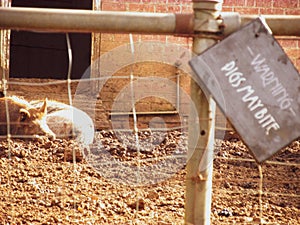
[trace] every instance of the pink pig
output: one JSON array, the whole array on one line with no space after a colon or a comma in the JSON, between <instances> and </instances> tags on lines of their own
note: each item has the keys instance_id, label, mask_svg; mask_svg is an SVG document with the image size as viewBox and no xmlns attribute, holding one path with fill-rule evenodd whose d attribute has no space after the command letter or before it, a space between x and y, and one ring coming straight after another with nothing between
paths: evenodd
<instances>
[{"instance_id":1,"label":"pink pig","mask_svg":"<svg viewBox=\"0 0 300 225\"><path fill-rule=\"evenodd\" d=\"M94 125L92 120L86 113L79 109L75 107L56 101L48 100L47 103L47 108L48 114L47 112L46 120L47 124L56 136L58 138L74 138L81 144L88 145L93 143L94 137ZM39 108L43 105L43 101L39 100L30 102L31 105L37 108Z\"/></svg>"},{"instance_id":2,"label":"pink pig","mask_svg":"<svg viewBox=\"0 0 300 225\"><path fill-rule=\"evenodd\" d=\"M49 128L46 122L47 110L47 100L43 101L40 107L33 107L30 103L23 99L14 96L10 97L4 97L0 98L0 135L7 135L8 128L7 123L8 125L7 110L9 117L9 131L12 137L17 137L22 138L27 136L33 136L34 138L38 138L41 136L46 136L51 139L55 139L55 135Z\"/></svg>"}]
</instances>

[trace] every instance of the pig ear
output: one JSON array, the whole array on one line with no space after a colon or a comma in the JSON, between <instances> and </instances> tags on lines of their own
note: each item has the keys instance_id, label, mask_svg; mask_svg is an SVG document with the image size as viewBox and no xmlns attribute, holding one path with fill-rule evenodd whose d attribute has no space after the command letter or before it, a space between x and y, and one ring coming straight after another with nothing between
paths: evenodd
<instances>
[{"instance_id":1,"label":"pig ear","mask_svg":"<svg viewBox=\"0 0 300 225\"><path fill-rule=\"evenodd\" d=\"M21 109L20 110L20 122L24 122L26 119L30 117L30 112L27 110L23 108Z\"/></svg>"},{"instance_id":2,"label":"pig ear","mask_svg":"<svg viewBox=\"0 0 300 225\"><path fill-rule=\"evenodd\" d=\"M44 114L47 114L47 100L48 102L47 97L44 101L44 102L41 108L40 107L40 112Z\"/></svg>"}]
</instances>

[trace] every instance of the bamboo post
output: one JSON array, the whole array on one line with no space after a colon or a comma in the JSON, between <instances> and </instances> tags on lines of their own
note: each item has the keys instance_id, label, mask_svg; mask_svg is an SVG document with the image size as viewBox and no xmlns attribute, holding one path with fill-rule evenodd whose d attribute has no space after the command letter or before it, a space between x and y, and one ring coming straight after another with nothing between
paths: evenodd
<instances>
[{"instance_id":1,"label":"bamboo post","mask_svg":"<svg viewBox=\"0 0 300 225\"><path fill-rule=\"evenodd\" d=\"M196 135L193 126L189 126L189 152L195 151L194 152L187 164L186 198L185 221L186 224L201 225L206 225L210 224L211 203L212 193L213 152L214 150L214 136L215 110L216 106L214 101L202 91L196 82L192 80L191 83L191 97L197 108L199 118L200 134ZM201 34L205 37L194 38L193 43L193 50L195 54L199 54L209 47L216 43L215 35L214 34L219 31L217 20L222 7L222 0L194 0L193 4L195 19L195 33ZM197 145L195 149L191 149L190 143L193 143L192 138L197 138L199 137Z\"/></svg>"}]
</instances>

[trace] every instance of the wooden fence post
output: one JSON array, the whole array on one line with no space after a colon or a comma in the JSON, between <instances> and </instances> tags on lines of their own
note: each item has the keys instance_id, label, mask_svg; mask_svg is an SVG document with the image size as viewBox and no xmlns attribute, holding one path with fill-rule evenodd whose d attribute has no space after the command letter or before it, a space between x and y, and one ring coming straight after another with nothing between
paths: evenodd
<instances>
[{"instance_id":1,"label":"wooden fence post","mask_svg":"<svg viewBox=\"0 0 300 225\"><path fill-rule=\"evenodd\" d=\"M200 134L195 135L193 125L189 127L189 153L190 152L194 151L187 164L186 198L185 221L186 224L201 225L209 225L210 221L212 190L213 155L214 147L214 134L215 112L216 105L215 104L211 97L205 95L196 82L192 80L191 83L191 97L197 109L199 118L199 128ZM215 33L219 31L217 20L222 7L222 0L194 0L193 4L195 19L195 33L200 35L193 39L193 50L195 54L199 54L209 47L216 43ZM196 148L190 145L190 143L196 142L191 138L197 138L199 137Z\"/></svg>"},{"instance_id":2,"label":"wooden fence post","mask_svg":"<svg viewBox=\"0 0 300 225\"><path fill-rule=\"evenodd\" d=\"M9 76L9 58L10 38L10 30L8 29L3 29L1 30L0 31L0 92L3 92L7 88L5 83ZM11 0L1 0L0 3L0 7L10 7L11 5Z\"/></svg>"}]
</instances>

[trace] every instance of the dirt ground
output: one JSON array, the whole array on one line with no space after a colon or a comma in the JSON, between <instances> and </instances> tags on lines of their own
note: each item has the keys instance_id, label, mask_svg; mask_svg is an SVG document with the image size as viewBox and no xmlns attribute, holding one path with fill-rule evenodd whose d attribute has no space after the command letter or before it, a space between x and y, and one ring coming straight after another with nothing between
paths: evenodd
<instances>
[{"instance_id":1,"label":"dirt ground","mask_svg":"<svg viewBox=\"0 0 300 225\"><path fill-rule=\"evenodd\" d=\"M158 224L162 225L183 224L184 218L185 194L185 165L168 178L157 183L139 187L130 181L130 177L123 179L121 175L131 171L120 171L116 169L116 174L112 175L113 166L102 162L106 159L97 152L99 145L81 153L75 141L69 140L14 140L9 142L5 139L0 141L0 224ZM295 142L271 159L272 163L262 165L263 174L262 217L260 215L259 192L259 175L257 163L253 162L247 149L240 141L234 140L229 141L219 140L216 144L216 151L214 163L213 188L213 198L211 210L211 224L274 224L291 225L300 224L300 187L299 183L300 167L300 142ZM154 151L144 151L147 142L141 142L140 159L156 159L157 161L143 161L139 166L146 167L152 164L158 164L159 158L163 158L177 151L183 151L186 144L186 136L178 131L173 131L164 136ZM96 143L101 143L107 157L112 157L119 162L133 162L137 155L137 149L132 145L120 143L117 134L111 131L99 131L97 135ZM141 140L151 137L163 137L149 132L144 132L139 134ZM76 149L76 163L73 163L72 150ZM101 162L96 165L90 162ZM177 161L180 165L183 161ZM90 161L93 155L94 159Z\"/></svg>"},{"instance_id":2,"label":"dirt ground","mask_svg":"<svg viewBox=\"0 0 300 225\"><path fill-rule=\"evenodd\" d=\"M102 128L98 124L103 125L107 116L106 111L98 107L96 114L101 116L95 117L97 130L94 145L89 149L81 149L74 140L26 140L14 139L9 141L5 138L0 140L0 224L136 224L141 225L145 224L170 225L184 224L185 207L186 169L186 158L180 157L186 152L187 144L187 136L185 132L176 130L168 132L157 133L145 130L139 133L140 146L136 148L134 135L127 133L119 133L109 130L106 125ZM211 212L211 225L229 224L268 224L293 225L300 224L300 141L296 141L262 165L263 182L262 187L262 192L260 196L260 175L257 163L253 159L248 150L236 136L228 135L225 140L216 140L213 179L213 190ZM10 84L10 94L15 94L23 96L27 99L42 98L46 97L66 102L68 98L66 90L66 85L40 86L35 87L14 85ZM83 102L89 107L88 102Z\"/></svg>"}]
</instances>

